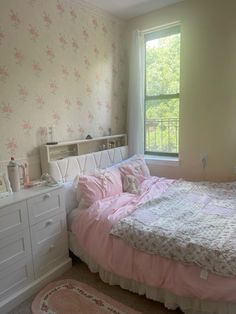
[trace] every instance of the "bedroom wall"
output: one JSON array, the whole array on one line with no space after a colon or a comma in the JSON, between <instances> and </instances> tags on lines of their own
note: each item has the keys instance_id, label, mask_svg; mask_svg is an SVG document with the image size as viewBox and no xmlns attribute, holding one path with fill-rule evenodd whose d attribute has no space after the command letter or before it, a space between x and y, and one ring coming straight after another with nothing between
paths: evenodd
<instances>
[{"instance_id":1,"label":"bedroom wall","mask_svg":"<svg viewBox=\"0 0 236 314\"><path fill-rule=\"evenodd\" d=\"M127 96L126 71L126 59L123 35L125 23L103 12L86 5L82 1L32 0L2 0L0 6L0 161L7 160L12 156L16 158L28 158L30 165L30 173L32 178L40 176L39 152L37 147L47 141L47 127L55 126L57 141L81 139L90 134L94 137L108 134L108 130L111 126L113 133L125 132L126 100Z\"/></svg>"},{"instance_id":2,"label":"bedroom wall","mask_svg":"<svg viewBox=\"0 0 236 314\"><path fill-rule=\"evenodd\" d=\"M181 75L180 134L180 166L150 165L152 173L157 175L177 178L182 177L193 180L235 180L236 176L233 172L233 168L236 164L236 21L235 17L236 7L236 2L232 0L223 1L219 0L188 0L134 19L129 24L129 31L136 29L143 30L181 20L182 30ZM203 170L200 158L200 153L208 153L208 166Z\"/></svg>"}]
</instances>

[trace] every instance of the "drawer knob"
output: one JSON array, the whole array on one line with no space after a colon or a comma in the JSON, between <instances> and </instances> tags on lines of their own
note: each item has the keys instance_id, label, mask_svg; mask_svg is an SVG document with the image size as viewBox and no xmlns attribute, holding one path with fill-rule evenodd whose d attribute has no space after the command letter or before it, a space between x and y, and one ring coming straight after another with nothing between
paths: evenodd
<instances>
[{"instance_id":1,"label":"drawer knob","mask_svg":"<svg viewBox=\"0 0 236 314\"><path fill-rule=\"evenodd\" d=\"M53 222L53 220L51 219L49 220L45 223L45 225L46 227L51 225Z\"/></svg>"},{"instance_id":2,"label":"drawer knob","mask_svg":"<svg viewBox=\"0 0 236 314\"><path fill-rule=\"evenodd\" d=\"M50 193L46 193L43 198L46 199L50 198L51 196L51 194Z\"/></svg>"}]
</instances>

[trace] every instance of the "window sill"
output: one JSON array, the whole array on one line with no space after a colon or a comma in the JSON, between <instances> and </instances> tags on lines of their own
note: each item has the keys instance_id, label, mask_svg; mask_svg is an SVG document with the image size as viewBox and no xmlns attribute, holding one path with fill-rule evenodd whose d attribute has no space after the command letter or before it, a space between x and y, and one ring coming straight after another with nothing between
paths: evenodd
<instances>
[{"instance_id":1,"label":"window sill","mask_svg":"<svg viewBox=\"0 0 236 314\"><path fill-rule=\"evenodd\" d=\"M150 155L146 155L144 156L146 163L151 165L170 166L179 166L180 164L180 162L179 157L174 157L162 156Z\"/></svg>"}]
</instances>

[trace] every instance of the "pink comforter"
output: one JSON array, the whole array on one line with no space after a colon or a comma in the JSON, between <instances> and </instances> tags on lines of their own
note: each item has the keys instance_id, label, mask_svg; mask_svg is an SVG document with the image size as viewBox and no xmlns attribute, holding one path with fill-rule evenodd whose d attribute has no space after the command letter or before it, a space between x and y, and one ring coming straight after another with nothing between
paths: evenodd
<instances>
[{"instance_id":1,"label":"pink comforter","mask_svg":"<svg viewBox=\"0 0 236 314\"><path fill-rule=\"evenodd\" d=\"M209 274L207 279L201 279L200 275L202 270L196 266L186 266L178 262L156 255L150 255L135 249L116 237L109 235L112 225L120 219L125 217L134 211L136 206L162 194L174 181L162 178L152 177L143 182L141 188L142 192L139 196L127 193L123 193L114 197L104 199L96 202L87 210L81 211L72 224L72 231L76 236L79 246L98 264L105 270L125 278L132 279L149 286L166 289L175 294L180 296L219 301L236 302L236 278L221 277L213 274Z\"/></svg>"}]
</instances>

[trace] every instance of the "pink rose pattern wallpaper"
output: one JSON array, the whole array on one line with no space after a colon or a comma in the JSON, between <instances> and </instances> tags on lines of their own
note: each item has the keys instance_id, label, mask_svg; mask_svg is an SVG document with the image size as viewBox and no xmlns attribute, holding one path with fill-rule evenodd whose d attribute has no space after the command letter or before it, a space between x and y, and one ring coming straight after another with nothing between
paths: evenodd
<instances>
[{"instance_id":1,"label":"pink rose pattern wallpaper","mask_svg":"<svg viewBox=\"0 0 236 314\"><path fill-rule=\"evenodd\" d=\"M86 5L81 1L69 0L5 0L0 3L0 146L0 160L7 160L12 156L19 158L39 159L39 146L47 141L47 127L55 126L56 136L58 141L81 139L90 134L94 137L108 134L108 129L112 128L113 134L125 132L126 125L127 75L126 53L124 39L125 23L107 14Z\"/></svg>"}]
</instances>

